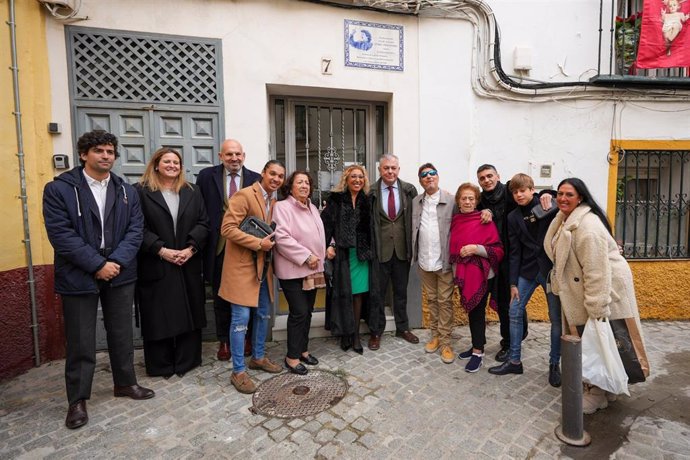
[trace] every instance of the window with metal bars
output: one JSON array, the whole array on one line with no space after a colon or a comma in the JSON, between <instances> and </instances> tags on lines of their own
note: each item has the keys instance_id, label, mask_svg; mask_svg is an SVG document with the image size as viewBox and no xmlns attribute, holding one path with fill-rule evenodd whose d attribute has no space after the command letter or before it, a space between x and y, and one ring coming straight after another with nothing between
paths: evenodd
<instances>
[{"instance_id":1,"label":"window with metal bars","mask_svg":"<svg viewBox=\"0 0 690 460\"><path fill-rule=\"evenodd\" d=\"M616 203L615 236L624 249L624 257L631 259L670 259L690 257L689 209L690 179L690 150L620 150L619 156Z\"/></svg>"}]
</instances>

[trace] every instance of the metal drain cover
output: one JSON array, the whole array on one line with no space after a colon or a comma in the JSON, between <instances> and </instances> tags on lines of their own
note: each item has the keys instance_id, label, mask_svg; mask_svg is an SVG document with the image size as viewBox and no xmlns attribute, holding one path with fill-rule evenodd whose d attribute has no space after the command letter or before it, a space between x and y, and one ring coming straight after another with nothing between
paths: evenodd
<instances>
[{"instance_id":1,"label":"metal drain cover","mask_svg":"<svg viewBox=\"0 0 690 460\"><path fill-rule=\"evenodd\" d=\"M266 416L284 418L300 417L317 414L337 404L347 393L348 385L345 379L333 373L320 370L310 370L307 375L301 376L290 373L284 373L269 379L261 383L253 395L251 412Z\"/></svg>"}]
</instances>

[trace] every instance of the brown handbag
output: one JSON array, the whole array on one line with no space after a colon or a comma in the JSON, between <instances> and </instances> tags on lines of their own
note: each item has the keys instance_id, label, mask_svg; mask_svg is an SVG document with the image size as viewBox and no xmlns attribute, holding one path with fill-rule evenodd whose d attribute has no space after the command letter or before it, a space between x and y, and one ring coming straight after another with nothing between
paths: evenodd
<instances>
[{"instance_id":1,"label":"brown handbag","mask_svg":"<svg viewBox=\"0 0 690 460\"><path fill-rule=\"evenodd\" d=\"M650 374L650 368L643 340L635 318L623 318L621 319L609 320L614 336L619 354L623 363L628 379L628 384L643 383ZM585 325L575 327L568 325L564 315L563 319L566 326L564 330L569 330L571 334L581 337Z\"/></svg>"},{"instance_id":2,"label":"brown handbag","mask_svg":"<svg viewBox=\"0 0 690 460\"><path fill-rule=\"evenodd\" d=\"M609 320L615 338L617 347L628 377L628 384L644 382L649 375L650 370L646 352L637 321L633 318Z\"/></svg>"}]
</instances>

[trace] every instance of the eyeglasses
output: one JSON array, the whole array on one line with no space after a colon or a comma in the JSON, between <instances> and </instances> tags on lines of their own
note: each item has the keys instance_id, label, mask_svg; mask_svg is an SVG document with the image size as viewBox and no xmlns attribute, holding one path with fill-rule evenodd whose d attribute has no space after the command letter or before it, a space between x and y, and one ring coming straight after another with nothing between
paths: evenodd
<instances>
[{"instance_id":1,"label":"eyeglasses","mask_svg":"<svg viewBox=\"0 0 690 460\"><path fill-rule=\"evenodd\" d=\"M421 173L419 174L419 178L422 179L428 176L428 175L433 176L437 176L438 174L437 170L433 170L433 169Z\"/></svg>"}]
</instances>

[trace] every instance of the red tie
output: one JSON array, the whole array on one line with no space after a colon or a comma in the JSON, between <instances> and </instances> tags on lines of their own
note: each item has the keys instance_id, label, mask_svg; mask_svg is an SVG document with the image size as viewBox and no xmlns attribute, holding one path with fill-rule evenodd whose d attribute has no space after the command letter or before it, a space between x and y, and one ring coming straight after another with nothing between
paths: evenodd
<instances>
[{"instance_id":1,"label":"red tie","mask_svg":"<svg viewBox=\"0 0 690 460\"><path fill-rule=\"evenodd\" d=\"M231 173L230 178L231 176L228 198L232 197L237 191L237 186L235 180L237 176L237 174L235 173Z\"/></svg>"},{"instance_id":2,"label":"red tie","mask_svg":"<svg viewBox=\"0 0 690 460\"><path fill-rule=\"evenodd\" d=\"M389 195L388 196L388 215L390 219L390 220L394 220L396 216L395 198L393 188L393 186L388 186Z\"/></svg>"}]
</instances>

